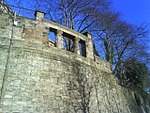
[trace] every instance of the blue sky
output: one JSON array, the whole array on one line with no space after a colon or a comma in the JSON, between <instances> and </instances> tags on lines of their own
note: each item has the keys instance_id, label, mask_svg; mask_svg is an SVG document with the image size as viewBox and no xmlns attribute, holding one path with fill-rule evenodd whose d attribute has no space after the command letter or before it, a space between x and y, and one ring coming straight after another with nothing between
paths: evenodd
<instances>
[{"instance_id":1,"label":"blue sky","mask_svg":"<svg viewBox=\"0 0 150 113\"><path fill-rule=\"evenodd\" d=\"M113 8L117 11L119 11L121 14L121 18L126 21L133 24L138 25L142 24L143 23L150 24L150 4L150 0L112 0L113 4ZM149 35L149 40L148 44L149 42L149 48L150 46L150 33ZM150 26L149 24L148 30L149 28L149 33L150 31Z\"/></svg>"},{"instance_id":2,"label":"blue sky","mask_svg":"<svg viewBox=\"0 0 150 113\"><path fill-rule=\"evenodd\" d=\"M150 0L112 0L113 2L113 6L115 10L116 8L116 10L121 12L121 14L122 12L121 17L129 22L134 24L138 24L144 22L150 23Z\"/></svg>"}]
</instances>

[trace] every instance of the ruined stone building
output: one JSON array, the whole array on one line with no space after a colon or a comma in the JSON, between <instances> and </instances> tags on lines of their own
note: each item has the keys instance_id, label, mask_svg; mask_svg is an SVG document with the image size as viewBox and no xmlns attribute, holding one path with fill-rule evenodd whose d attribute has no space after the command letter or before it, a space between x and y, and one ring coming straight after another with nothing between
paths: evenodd
<instances>
[{"instance_id":1,"label":"ruined stone building","mask_svg":"<svg viewBox=\"0 0 150 113\"><path fill-rule=\"evenodd\" d=\"M142 113L142 111L138 104L133 92L130 91L118 85L114 78L110 69L109 63L101 59L94 56L93 51L93 46L90 33L81 34L70 29L66 27L50 21L44 20L44 13L37 11L35 13L35 19L30 19L18 16L14 16L13 19L7 14L3 12L0 12L0 113Z\"/></svg>"}]
</instances>

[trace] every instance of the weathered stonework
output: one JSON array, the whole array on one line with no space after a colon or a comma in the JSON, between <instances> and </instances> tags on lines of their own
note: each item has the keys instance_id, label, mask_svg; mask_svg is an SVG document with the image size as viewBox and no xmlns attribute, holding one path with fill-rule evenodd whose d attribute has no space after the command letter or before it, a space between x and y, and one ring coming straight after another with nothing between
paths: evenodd
<instances>
[{"instance_id":1,"label":"weathered stonework","mask_svg":"<svg viewBox=\"0 0 150 113\"><path fill-rule=\"evenodd\" d=\"M83 102L82 97L85 101L90 100L88 105L90 113L141 113L141 112L135 100L134 94L126 89L118 85L115 80L109 67L109 63L103 60L96 58L96 61L93 60L93 53L88 53L90 57L86 58L76 54L78 52L72 53L61 49L61 41L59 38L56 47L49 46L47 38L43 34L47 29L51 27L62 31L84 40L90 40L89 38L83 35L58 24L52 22L48 22L39 18L37 20L33 20L20 17L15 18L17 25L13 25L11 19L7 14L0 13L0 92L0 112L3 113L83 113ZM89 51L93 51L91 47ZM59 35L60 37L61 31Z\"/></svg>"}]
</instances>

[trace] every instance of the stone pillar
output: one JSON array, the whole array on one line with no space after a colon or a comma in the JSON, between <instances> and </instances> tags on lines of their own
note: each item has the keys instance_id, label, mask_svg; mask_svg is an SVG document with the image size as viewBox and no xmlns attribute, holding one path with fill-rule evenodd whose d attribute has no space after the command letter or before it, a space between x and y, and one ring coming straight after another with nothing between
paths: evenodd
<instances>
[{"instance_id":1,"label":"stone pillar","mask_svg":"<svg viewBox=\"0 0 150 113\"><path fill-rule=\"evenodd\" d=\"M35 19L41 21L45 18L44 17L45 13L40 11L37 11L36 9L35 14Z\"/></svg>"},{"instance_id":2,"label":"stone pillar","mask_svg":"<svg viewBox=\"0 0 150 113\"><path fill-rule=\"evenodd\" d=\"M79 40L81 40L77 37L75 37L74 46L74 53L79 54L80 54L79 47Z\"/></svg>"},{"instance_id":3,"label":"stone pillar","mask_svg":"<svg viewBox=\"0 0 150 113\"><path fill-rule=\"evenodd\" d=\"M56 41L57 39L56 44L57 49L58 48L62 48L62 36L63 32L61 30L57 30L56 37Z\"/></svg>"},{"instance_id":4,"label":"stone pillar","mask_svg":"<svg viewBox=\"0 0 150 113\"><path fill-rule=\"evenodd\" d=\"M94 53L93 44L91 36L91 34L87 32L83 34L87 36L86 45L86 54L87 58L95 59L94 58Z\"/></svg>"}]
</instances>

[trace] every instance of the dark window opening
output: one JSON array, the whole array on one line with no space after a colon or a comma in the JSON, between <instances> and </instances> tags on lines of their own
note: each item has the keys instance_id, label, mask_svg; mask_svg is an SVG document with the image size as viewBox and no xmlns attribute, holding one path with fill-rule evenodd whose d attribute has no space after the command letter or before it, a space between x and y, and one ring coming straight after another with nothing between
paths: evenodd
<instances>
[{"instance_id":1,"label":"dark window opening","mask_svg":"<svg viewBox=\"0 0 150 113\"><path fill-rule=\"evenodd\" d=\"M85 41L81 40L79 42L79 54L82 56L86 57L86 48Z\"/></svg>"},{"instance_id":2,"label":"dark window opening","mask_svg":"<svg viewBox=\"0 0 150 113\"><path fill-rule=\"evenodd\" d=\"M64 33L63 32L62 43L62 48L68 51L73 52L74 52L74 36Z\"/></svg>"}]
</instances>

